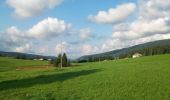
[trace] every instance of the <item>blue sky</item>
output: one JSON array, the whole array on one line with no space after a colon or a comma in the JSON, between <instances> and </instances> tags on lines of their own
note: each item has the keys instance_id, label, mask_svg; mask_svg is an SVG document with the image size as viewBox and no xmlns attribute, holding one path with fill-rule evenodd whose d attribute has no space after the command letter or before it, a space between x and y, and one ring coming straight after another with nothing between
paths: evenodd
<instances>
[{"instance_id":1,"label":"blue sky","mask_svg":"<svg viewBox=\"0 0 170 100\"><path fill-rule=\"evenodd\" d=\"M170 2L167 0L156 0L158 1L152 0L36 0L0 0L0 14L1 18L0 29L0 36L1 41L0 46L1 46L0 51L9 51L30 53L46 55L57 55L60 51L61 46L67 54L71 57L75 58L84 55L108 51L122 48L130 46L155 40L165 39L169 39L169 22L170 8L169 10Z\"/></svg>"}]
</instances>

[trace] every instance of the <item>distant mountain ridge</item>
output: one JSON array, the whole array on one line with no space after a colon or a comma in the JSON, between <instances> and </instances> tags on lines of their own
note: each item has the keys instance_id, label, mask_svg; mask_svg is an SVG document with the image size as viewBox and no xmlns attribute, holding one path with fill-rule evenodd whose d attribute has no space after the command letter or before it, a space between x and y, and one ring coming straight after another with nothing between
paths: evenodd
<instances>
[{"instance_id":1,"label":"distant mountain ridge","mask_svg":"<svg viewBox=\"0 0 170 100\"><path fill-rule=\"evenodd\" d=\"M154 48L161 48L159 49L163 48L167 47L167 48L168 51L166 51L170 53L170 48L169 49L168 47L170 47L170 43L170 39L164 39L166 40L161 40L150 42L145 43L143 44L139 44L131 47L125 48L120 49L107 52L96 54L89 55L83 56L77 59L77 61L84 61L82 60L86 61L84 60L88 61L90 59L99 59L99 57L104 59L108 58L112 58L117 57L124 56L124 58L131 54L132 56L132 53L138 52L142 52L140 51L150 48L148 49L153 49L154 51Z\"/></svg>"},{"instance_id":2,"label":"distant mountain ridge","mask_svg":"<svg viewBox=\"0 0 170 100\"><path fill-rule=\"evenodd\" d=\"M52 56L45 56L33 54L22 53L16 52L8 52L0 51L0 56L11 57L17 58L20 59L41 59L42 58L47 60L48 59L53 59L56 57Z\"/></svg>"}]
</instances>

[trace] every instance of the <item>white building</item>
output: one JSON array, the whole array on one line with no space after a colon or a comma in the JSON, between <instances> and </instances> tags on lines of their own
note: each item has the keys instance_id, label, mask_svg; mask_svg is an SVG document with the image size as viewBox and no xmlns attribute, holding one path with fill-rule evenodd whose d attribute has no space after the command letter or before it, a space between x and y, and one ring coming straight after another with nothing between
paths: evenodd
<instances>
[{"instance_id":1,"label":"white building","mask_svg":"<svg viewBox=\"0 0 170 100\"><path fill-rule=\"evenodd\" d=\"M38 60L42 61L45 59L41 58Z\"/></svg>"},{"instance_id":2,"label":"white building","mask_svg":"<svg viewBox=\"0 0 170 100\"><path fill-rule=\"evenodd\" d=\"M132 55L132 58L137 58L142 56L142 54L138 53L136 53Z\"/></svg>"},{"instance_id":3,"label":"white building","mask_svg":"<svg viewBox=\"0 0 170 100\"><path fill-rule=\"evenodd\" d=\"M48 61L51 61L53 59L48 59Z\"/></svg>"}]
</instances>

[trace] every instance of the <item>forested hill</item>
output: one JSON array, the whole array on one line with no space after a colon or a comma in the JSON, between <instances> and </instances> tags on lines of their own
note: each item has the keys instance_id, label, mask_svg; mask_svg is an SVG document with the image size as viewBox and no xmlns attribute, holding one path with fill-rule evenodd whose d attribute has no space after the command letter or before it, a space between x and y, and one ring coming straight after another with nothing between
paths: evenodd
<instances>
[{"instance_id":1,"label":"forested hill","mask_svg":"<svg viewBox=\"0 0 170 100\"><path fill-rule=\"evenodd\" d=\"M162 40L151 42L146 43L137 45L127 48L120 49L107 52L98 54L89 55L83 56L77 59L78 62L94 61L98 61L100 57L101 60L110 59L114 59L116 57L120 58L124 58L131 57L133 54L138 52L139 53L143 54L145 56L153 55L162 54L170 53L170 39L165 39L167 40Z\"/></svg>"},{"instance_id":2,"label":"forested hill","mask_svg":"<svg viewBox=\"0 0 170 100\"><path fill-rule=\"evenodd\" d=\"M13 57L19 59L38 59L42 58L46 60L47 59L53 59L56 57L50 56L45 56L33 54L22 53L16 52L8 52L0 51L0 56L11 57Z\"/></svg>"}]
</instances>

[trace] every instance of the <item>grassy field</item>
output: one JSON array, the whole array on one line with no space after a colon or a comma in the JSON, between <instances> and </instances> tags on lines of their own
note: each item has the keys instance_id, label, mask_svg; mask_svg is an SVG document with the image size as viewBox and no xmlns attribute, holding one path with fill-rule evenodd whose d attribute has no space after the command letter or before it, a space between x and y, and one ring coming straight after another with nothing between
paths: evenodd
<instances>
[{"instance_id":1,"label":"grassy field","mask_svg":"<svg viewBox=\"0 0 170 100\"><path fill-rule=\"evenodd\" d=\"M31 67L36 66L41 66L44 65L42 66L48 65L48 62L46 61L40 61L26 60L21 60L15 59L8 57L0 57L0 72L8 71L15 70L19 67L22 67L33 66Z\"/></svg>"},{"instance_id":2,"label":"grassy field","mask_svg":"<svg viewBox=\"0 0 170 100\"><path fill-rule=\"evenodd\" d=\"M4 58L0 58L0 100L170 100L170 55L158 55L160 56L143 57L135 59L126 59L115 61L104 61L100 63L96 62L97 63L85 63L75 67L59 69L53 68L42 70L14 70L18 67L23 66L32 66L47 65L48 62L16 60L17 59Z\"/></svg>"}]
</instances>

